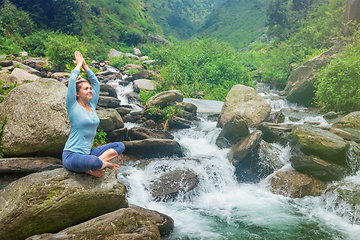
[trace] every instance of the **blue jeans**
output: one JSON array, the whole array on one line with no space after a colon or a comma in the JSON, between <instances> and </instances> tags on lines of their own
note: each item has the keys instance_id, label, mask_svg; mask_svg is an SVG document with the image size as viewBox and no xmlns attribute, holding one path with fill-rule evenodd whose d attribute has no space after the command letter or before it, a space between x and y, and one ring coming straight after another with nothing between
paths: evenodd
<instances>
[{"instance_id":1,"label":"blue jeans","mask_svg":"<svg viewBox=\"0 0 360 240\"><path fill-rule=\"evenodd\" d=\"M98 157L101 155L108 149L113 149L120 155L125 149L124 143L118 142L114 142L109 144L103 145L96 148L92 149L89 155L70 151L67 150L63 151L62 158L63 164L66 169L76 172L84 172L88 170L95 171L100 170L104 162Z\"/></svg>"}]
</instances>

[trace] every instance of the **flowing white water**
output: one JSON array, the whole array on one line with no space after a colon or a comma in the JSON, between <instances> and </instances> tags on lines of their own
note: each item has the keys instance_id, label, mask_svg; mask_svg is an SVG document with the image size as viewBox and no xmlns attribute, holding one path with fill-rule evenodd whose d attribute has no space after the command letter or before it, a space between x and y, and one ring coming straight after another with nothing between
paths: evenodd
<instances>
[{"instance_id":1,"label":"flowing white water","mask_svg":"<svg viewBox=\"0 0 360 240\"><path fill-rule=\"evenodd\" d=\"M339 204L339 200L333 195L324 195L320 197L307 197L300 199L292 199L271 193L268 188L266 178L255 184L238 183L234 174L235 170L233 166L226 157L229 149L220 149L215 145L215 141L220 131L215 122L201 118L192 129L181 130L174 133L175 139L187 150L185 158L173 158L155 159L142 168L134 167L136 163L128 166L121 166L118 175L119 180L127 186L127 198L129 203L137 205L166 214L173 218L175 223L174 233L162 239L359 239L360 228L348 214L352 209L345 204ZM151 182L160 177L163 173L174 170L187 170L193 171L198 177L198 184L195 189L187 193L182 194L174 200L166 202L155 202L148 190ZM279 155L285 169L291 168L289 161L291 154L291 150L289 146L284 147L279 144L272 144L280 150ZM345 179L351 182L360 183L360 174ZM311 116L315 120L320 121L319 116ZM128 129L136 125L128 124ZM305 121L303 117L300 121Z\"/></svg>"}]
</instances>

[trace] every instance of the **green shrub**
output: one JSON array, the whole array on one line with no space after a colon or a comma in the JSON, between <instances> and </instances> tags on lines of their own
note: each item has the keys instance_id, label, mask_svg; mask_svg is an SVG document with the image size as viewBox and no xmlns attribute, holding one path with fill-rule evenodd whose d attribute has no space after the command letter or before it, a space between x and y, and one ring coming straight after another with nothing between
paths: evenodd
<instances>
[{"instance_id":1,"label":"green shrub","mask_svg":"<svg viewBox=\"0 0 360 240\"><path fill-rule=\"evenodd\" d=\"M138 44L142 41L142 37L140 33L136 32L126 32L124 42L131 46L132 45L136 46Z\"/></svg>"},{"instance_id":2,"label":"green shrub","mask_svg":"<svg viewBox=\"0 0 360 240\"><path fill-rule=\"evenodd\" d=\"M242 84L249 86L254 86L247 72L248 70L242 60L241 54L238 54L234 48L225 43L222 43L212 39L197 39L181 44L176 44L161 48L152 55L153 59L157 59L156 63L164 80L159 83L157 87L157 91L163 91L173 89L181 90L185 97L197 97L199 92L203 92L205 99L214 100L224 100L227 93L233 85Z\"/></svg>"},{"instance_id":3,"label":"green shrub","mask_svg":"<svg viewBox=\"0 0 360 240\"><path fill-rule=\"evenodd\" d=\"M107 133L102 130L98 129L96 133L96 136L95 136L93 144L93 148L106 144L107 144L106 137L107 137Z\"/></svg>"},{"instance_id":4,"label":"green shrub","mask_svg":"<svg viewBox=\"0 0 360 240\"><path fill-rule=\"evenodd\" d=\"M360 32L357 32L354 37L353 43L347 46L335 59L331 60L329 65L318 72L316 85L317 87L316 96L316 100L318 104L325 107L329 112L330 110L337 111L344 111L348 112L360 110L360 36Z\"/></svg>"},{"instance_id":5,"label":"green shrub","mask_svg":"<svg viewBox=\"0 0 360 240\"><path fill-rule=\"evenodd\" d=\"M49 58L52 63L53 67L59 70L66 70L66 64L70 64L73 63L74 56L74 52L77 50L81 52L85 57L86 51L84 44L78 40L77 36L66 35L58 32L56 33L51 33L49 37L48 41L46 45L47 47L46 54Z\"/></svg>"},{"instance_id":6,"label":"green shrub","mask_svg":"<svg viewBox=\"0 0 360 240\"><path fill-rule=\"evenodd\" d=\"M24 38L24 49L29 52L29 55L34 56L45 56L46 47L46 43L48 40L48 32L44 31L38 31L40 32L36 32Z\"/></svg>"},{"instance_id":7,"label":"green shrub","mask_svg":"<svg viewBox=\"0 0 360 240\"><path fill-rule=\"evenodd\" d=\"M128 57L113 57L109 59L110 65L115 68L120 69L124 66L130 63L133 63L134 61L129 59Z\"/></svg>"}]
</instances>

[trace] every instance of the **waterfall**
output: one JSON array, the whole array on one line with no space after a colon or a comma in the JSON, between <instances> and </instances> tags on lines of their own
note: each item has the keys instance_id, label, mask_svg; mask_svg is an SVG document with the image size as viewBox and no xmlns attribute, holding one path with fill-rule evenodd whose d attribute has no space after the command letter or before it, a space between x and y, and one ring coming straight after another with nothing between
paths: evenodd
<instances>
[{"instance_id":1,"label":"waterfall","mask_svg":"<svg viewBox=\"0 0 360 240\"><path fill-rule=\"evenodd\" d=\"M174 219L175 225L174 232L168 236L161 237L164 239L291 239L357 239L360 232L359 220L350 213L356 213L359 217L359 206L346 205L339 196L329 191L319 197L306 197L299 199L293 199L271 193L268 188L267 180L263 179L258 183L238 183L235 176L235 169L226 156L230 149L220 149L214 144L221 129L216 127L217 122L206 117L211 113L217 113L221 111L222 102L185 99L184 101L190 102L199 106L198 119L192 128L173 132L175 139L186 151L186 156L181 158L164 158L130 163L126 166L121 166L118 172L118 179L127 186L127 198L130 203L166 214ZM175 170L188 170L195 173L198 178L198 184L193 190L179 194L176 198L165 202L158 202L154 200L149 190L151 183L167 172ZM280 100L274 97L266 99L274 107L273 111L286 108L293 110L286 113L287 121L283 124L301 124L307 121L329 125L317 110L313 111L289 104L284 99L275 104L271 102ZM273 154L277 156L283 165L282 169L291 169L290 159L292 152L290 147L272 143L270 148ZM344 180L350 184L360 183L360 175L356 173L357 165L354 169L354 175ZM351 148L348 154L348 161L356 162ZM339 182L339 186L331 185L329 187L347 188ZM127 129L136 126L136 124L126 124ZM296 122L290 119L291 117L300 119ZM260 158L266 159L260 153Z\"/></svg>"}]
</instances>

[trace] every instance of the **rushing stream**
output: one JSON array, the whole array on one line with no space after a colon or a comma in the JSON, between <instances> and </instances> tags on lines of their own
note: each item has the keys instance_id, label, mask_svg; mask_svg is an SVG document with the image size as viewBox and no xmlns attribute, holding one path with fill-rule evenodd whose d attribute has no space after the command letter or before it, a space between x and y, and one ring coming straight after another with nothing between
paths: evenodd
<instances>
[{"instance_id":1,"label":"rushing stream","mask_svg":"<svg viewBox=\"0 0 360 240\"><path fill-rule=\"evenodd\" d=\"M142 168L134 167L136 163L126 166L122 166L119 170L118 177L128 188L127 198L129 203L161 212L173 218L175 223L175 228L172 234L162 239L360 239L360 225L355 225L350 218L340 215L339 211L345 211L347 206L339 207L330 196L306 197L299 199L293 199L271 193L267 187L266 178L258 183L238 183L234 174L235 169L225 156L230 149L220 149L215 145L215 141L220 131L216 126L216 121L206 117L211 113L219 113L222 103L218 102L184 99L199 106L198 115L199 119L194 127L174 132L175 139L186 149L186 157L157 159ZM163 173L169 171L191 169L198 177L199 183L195 189L180 196L176 200L165 202L155 202L147 190L151 181L158 178ZM298 110L286 116L286 123L302 124L306 122L316 122L322 125L329 125L316 110L312 111L290 104L276 92L261 85L257 90L271 105L274 112L283 109L294 109ZM291 154L290 147L273 144L281 150L279 154L285 168L291 168L289 161ZM346 178L347 181L360 182L360 174ZM135 124L127 124L126 127L131 128Z\"/></svg>"}]
</instances>

